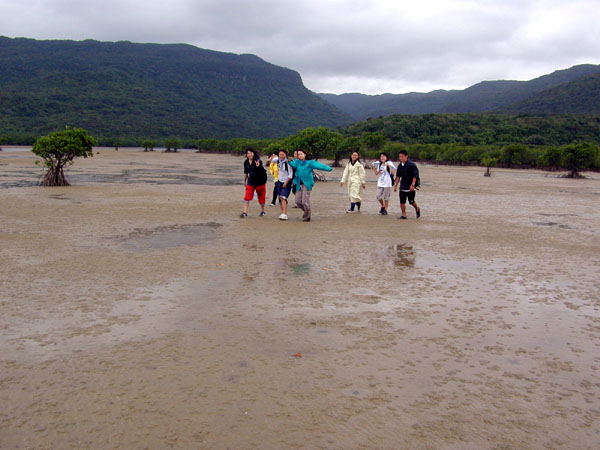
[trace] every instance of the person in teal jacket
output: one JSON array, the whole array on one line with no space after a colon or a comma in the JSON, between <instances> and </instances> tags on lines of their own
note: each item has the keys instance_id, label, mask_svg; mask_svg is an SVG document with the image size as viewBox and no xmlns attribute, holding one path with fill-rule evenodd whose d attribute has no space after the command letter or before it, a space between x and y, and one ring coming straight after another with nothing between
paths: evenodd
<instances>
[{"instance_id":1,"label":"person in teal jacket","mask_svg":"<svg viewBox=\"0 0 600 450\"><path fill-rule=\"evenodd\" d=\"M314 169L328 171L332 171L331 167L313 160L306 160L307 154L305 150L297 149L298 158L288 163L294 170L294 183L297 187L296 198L296 205L305 212L302 217L303 221L307 222L311 220L311 215L310 194L314 184Z\"/></svg>"}]
</instances>

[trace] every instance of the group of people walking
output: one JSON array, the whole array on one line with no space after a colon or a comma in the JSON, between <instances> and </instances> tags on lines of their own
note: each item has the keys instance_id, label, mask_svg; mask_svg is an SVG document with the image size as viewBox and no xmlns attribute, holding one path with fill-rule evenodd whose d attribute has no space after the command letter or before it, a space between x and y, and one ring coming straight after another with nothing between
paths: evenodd
<instances>
[{"instance_id":1,"label":"group of people walking","mask_svg":"<svg viewBox=\"0 0 600 450\"><path fill-rule=\"evenodd\" d=\"M279 220L288 220L288 206L290 194L295 194L296 206L303 211L302 220L306 222L311 220L310 194L314 185L314 170L332 171L331 167L314 160L308 159L306 151L299 149L294 152L293 158L289 157L287 151L283 149L267 158L269 169L275 181L271 205L274 206L277 199L279 199L281 212ZM377 199L381 206L379 214L388 215L389 201L392 189L396 192L400 188L401 219L407 219L406 210L406 200L415 210L417 219L422 213L415 200L416 191L420 181L418 168L415 163L409 160L406 151L400 151L398 168L390 161L387 153L382 152L378 160L373 163L373 170L377 177ZM261 208L260 217L265 215L267 172L256 150L248 148L244 165L244 178L245 192L242 218L247 217L249 206L255 194ZM358 152L353 151L342 175L340 186L347 185L350 204L347 213L360 212L363 192L366 188L366 173Z\"/></svg>"}]
</instances>

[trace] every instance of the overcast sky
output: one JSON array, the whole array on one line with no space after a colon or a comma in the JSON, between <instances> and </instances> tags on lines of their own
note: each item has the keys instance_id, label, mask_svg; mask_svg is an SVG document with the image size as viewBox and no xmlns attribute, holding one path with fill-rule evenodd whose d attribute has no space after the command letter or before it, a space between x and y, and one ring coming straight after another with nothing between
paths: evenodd
<instances>
[{"instance_id":1,"label":"overcast sky","mask_svg":"<svg viewBox=\"0 0 600 450\"><path fill-rule=\"evenodd\" d=\"M483 80L512 79L525 80L582 63L600 64L600 0L395 0L155 0L0 0L0 35L41 39L95 39L105 41L128 40L134 42L170 43L188 43L202 48L235 53L252 53L269 62L299 71L306 87L316 92L377 94L382 93L428 92L437 89L462 89Z\"/></svg>"}]
</instances>

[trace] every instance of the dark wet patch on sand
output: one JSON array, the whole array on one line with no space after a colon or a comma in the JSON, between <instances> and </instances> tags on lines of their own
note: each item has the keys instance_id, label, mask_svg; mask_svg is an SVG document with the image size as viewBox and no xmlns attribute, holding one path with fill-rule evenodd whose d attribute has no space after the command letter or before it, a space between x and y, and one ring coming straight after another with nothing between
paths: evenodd
<instances>
[{"instance_id":1,"label":"dark wet patch on sand","mask_svg":"<svg viewBox=\"0 0 600 450\"><path fill-rule=\"evenodd\" d=\"M125 237L116 238L125 246L129 248L138 250L155 249L163 249L179 247L202 245L220 238L220 236L217 231L223 224L212 222L208 222L201 224L177 225L153 228L154 229L137 229Z\"/></svg>"},{"instance_id":2,"label":"dark wet patch on sand","mask_svg":"<svg viewBox=\"0 0 600 450\"><path fill-rule=\"evenodd\" d=\"M563 224L556 222L532 222L536 225L543 226L555 227L563 229L570 229L572 228L568 225Z\"/></svg>"},{"instance_id":3,"label":"dark wet patch on sand","mask_svg":"<svg viewBox=\"0 0 600 450\"><path fill-rule=\"evenodd\" d=\"M143 183L156 185L173 184L183 184L225 186L240 184L240 177L214 177L215 171L188 170L183 173L181 168L158 168L156 169L149 169L123 170L119 173L113 174L102 173L94 174L72 174L70 178L75 184L98 183L108 183L131 184Z\"/></svg>"}]
</instances>

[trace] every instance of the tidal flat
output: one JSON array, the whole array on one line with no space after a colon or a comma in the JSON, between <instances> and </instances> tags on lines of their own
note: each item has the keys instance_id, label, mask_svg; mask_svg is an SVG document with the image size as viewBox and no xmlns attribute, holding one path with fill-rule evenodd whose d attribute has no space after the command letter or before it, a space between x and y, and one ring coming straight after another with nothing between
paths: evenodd
<instances>
[{"instance_id":1,"label":"tidal flat","mask_svg":"<svg viewBox=\"0 0 600 450\"><path fill-rule=\"evenodd\" d=\"M362 449L598 449L600 440L600 173L586 173L587 179L570 180L543 171L492 169L492 177L483 177L484 168L419 165L423 187L417 193L421 219L408 206L408 220L399 220L398 194L391 196L389 216L378 215L375 176L368 172L361 214L345 214L348 204L346 189L339 186L342 168L326 174L328 181L317 183L312 194L313 221L302 223L299 210L290 208L290 221L278 221L279 207L267 207L267 217L259 217L257 202L251 204L248 219L239 218L243 194L242 158L186 152L172 153L102 150L89 159L76 160L68 173L72 187L48 188L35 186L42 172L31 152L0 151L0 448L51 448Z\"/></svg>"}]
</instances>

